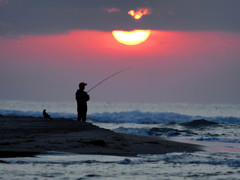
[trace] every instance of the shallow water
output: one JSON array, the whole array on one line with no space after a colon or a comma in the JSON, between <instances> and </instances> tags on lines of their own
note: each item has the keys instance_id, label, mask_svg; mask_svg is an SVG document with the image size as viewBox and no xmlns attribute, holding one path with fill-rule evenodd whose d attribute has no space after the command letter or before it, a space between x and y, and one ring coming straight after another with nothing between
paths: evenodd
<instances>
[{"instance_id":1,"label":"shallow water","mask_svg":"<svg viewBox=\"0 0 240 180\"><path fill-rule=\"evenodd\" d=\"M2 159L6 162L0 164L0 171L2 175L0 179L81 179L239 179L240 171L240 153L207 152L185 153L171 153L163 155L139 155L137 158L93 155L80 155L60 153L53 152L47 155L41 155L34 158L12 158Z\"/></svg>"}]
</instances>

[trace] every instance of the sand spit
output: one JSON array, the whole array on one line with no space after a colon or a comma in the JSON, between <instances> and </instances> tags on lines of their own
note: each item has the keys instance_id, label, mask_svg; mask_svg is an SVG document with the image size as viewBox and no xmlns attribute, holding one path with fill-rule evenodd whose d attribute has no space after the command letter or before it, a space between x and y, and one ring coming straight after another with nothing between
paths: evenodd
<instances>
[{"instance_id":1,"label":"sand spit","mask_svg":"<svg viewBox=\"0 0 240 180\"><path fill-rule=\"evenodd\" d=\"M197 145L182 143L169 140L165 138L152 137L148 136L133 135L117 133L107 129L100 128L90 123L84 123L69 119L61 119L59 118L51 120L47 120L43 118L29 117L6 117L2 116L0 119L0 157L16 157L33 156L40 153L44 153L48 151L56 151L83 154L117 155L118 156L135 156L138 154L162 154L174 152L189 152L200 151L201 147Z\"/></svg>"}]
</instances>

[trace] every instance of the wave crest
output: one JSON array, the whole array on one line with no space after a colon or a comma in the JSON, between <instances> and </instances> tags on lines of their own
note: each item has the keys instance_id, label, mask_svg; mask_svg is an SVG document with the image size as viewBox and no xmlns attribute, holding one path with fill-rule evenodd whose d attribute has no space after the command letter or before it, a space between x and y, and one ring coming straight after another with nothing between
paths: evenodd
<instances>
[{"instance_id":1,"label":"wave crest","mask_svg":"<svg viewBox=\"0 0 240 180\"><path fill-rule=\"evenodd\" d=\"M131 111L126 111L122 112L111 112L97 113L89 114L87 118L93 121L105 123L125 123L148 124L158 124L179 123L183 123L193 121L199 119L204 119L208 121L208 122L213 121L211 122L221 123L240 124L240 118L236 117L212 117L192 116L170 112L151 112ZM8 110L0 109L0 115L7 116L25 116L38 117L42 117L42 112L38 111L26 111L12 110ZM50 116L54 118L65 118L76 119L78 115L71 113L67 113L49 112Z\"/></svg>"},{"instance_id":2,"label":"wave crest","mask_svg":"<svg viewBox=\"0 0 240 180\"><path fill-rule=\"evenodd\" d=\"M211 117L195 116L191 116L177 113L169 112L150 112L132 111L129 111L125 112L117 112L109 113L111 112L97 113L91 114L87 117L94 121L98 122L107 123L126 123L147 124L159 124L178 123L192 122L192 123L193 124L199 123L204 124L229 123L234 124L240 124L240 118L236 117ZM200 120L198 119L204 119L204 122L196 122L196 120Z\"/></svg>"}]
</instances>

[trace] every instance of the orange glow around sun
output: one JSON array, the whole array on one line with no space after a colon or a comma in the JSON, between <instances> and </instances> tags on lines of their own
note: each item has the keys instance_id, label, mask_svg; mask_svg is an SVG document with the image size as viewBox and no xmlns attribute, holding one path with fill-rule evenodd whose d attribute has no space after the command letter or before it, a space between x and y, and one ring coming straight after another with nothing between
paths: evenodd
<instances>
[{"instance_id":1,"label":"orange glow around sun","mask_svg":"<svg viewBox=\"0 0 240 180\"><path fill-rule=\"evenodd\" d=\"M112 33L115 39L119 42L126 45L136 45L141 43L145 41L146 41L149 36L151 32L150 30L136 30L130 31L114 30L116 31L112 31Z\"/></svg>"}]
</instances>

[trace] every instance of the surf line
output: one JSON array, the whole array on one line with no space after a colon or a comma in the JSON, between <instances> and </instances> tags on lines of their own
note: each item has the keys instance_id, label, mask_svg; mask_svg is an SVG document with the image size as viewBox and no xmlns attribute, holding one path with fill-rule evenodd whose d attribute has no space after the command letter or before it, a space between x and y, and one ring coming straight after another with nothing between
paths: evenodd
<instances>
[{"instance_id":1,"label":"surf line","mask_svg":"<svg viewBox=\"0 0 240 180\"><path fill-rule=\"evenodd\" d=\"M132 69L130 68L127 68L123 69L112 74L101 81L94 86L89 90L86 92L88 93L97 87L97 86L101 84L112 77L117 75L118 74L122 73L123 72Z\"/></svg>"}]
</instances>

